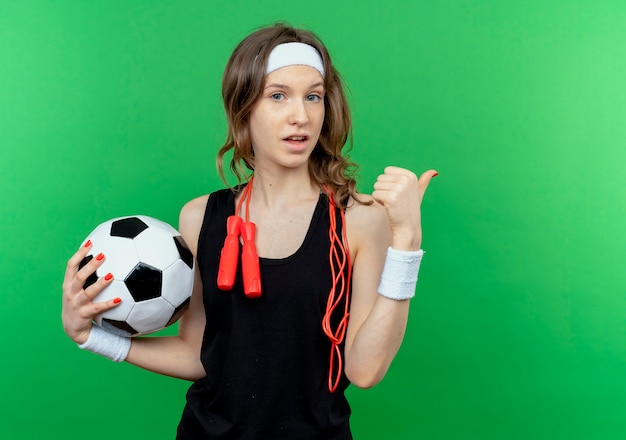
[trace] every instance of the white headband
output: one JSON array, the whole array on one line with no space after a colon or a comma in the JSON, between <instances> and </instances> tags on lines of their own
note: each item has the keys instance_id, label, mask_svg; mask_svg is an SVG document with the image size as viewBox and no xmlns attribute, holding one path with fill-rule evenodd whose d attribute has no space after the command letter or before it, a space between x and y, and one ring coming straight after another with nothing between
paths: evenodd
<instances>
[{"instance_id":1,"label":"white headband","mask_svg":"<svg viewBox=\"0 0 626 440\"><path fill-rule=\"evenodd\" d=\"M314 47L304 43L294 42L277 45L271 52L268 58L266 69L266 75L278 69L293 65L303 65L311 67L317 70L324 78L324 68L323 61L319 53Z\"/></svg>"}]
</instances>

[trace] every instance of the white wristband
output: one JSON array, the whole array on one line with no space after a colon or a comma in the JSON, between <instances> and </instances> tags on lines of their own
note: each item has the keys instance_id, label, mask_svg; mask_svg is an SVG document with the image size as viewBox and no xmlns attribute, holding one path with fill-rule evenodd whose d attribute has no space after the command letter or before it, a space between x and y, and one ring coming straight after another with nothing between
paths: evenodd
<instances>
[{"instance_id":1,"label":"white wristband","mask_svg":"<svg viewBox=\"0 0 626 440\"><path fill-rule=\"evenodd\" d=\"M400 251L389 247L387 253L386 259L378 290L379 294L387 298L398 300L406 300L414 297L421 260L424 253L421 249L417 251Z\"/></svg>"},{"instance_id":2,"label":"white wristband","mask_svg":"<svg viewBox=\"0 0 626 440\"><path fill-rule=\"evenodd\" d=\"M98 326L94 325L91 330L87 341L82 344L78 344L78 347L106 357L116 362L123 362L128 355L131 344L130 338L120 336L109 332Z\"/></svg>"}]
</instances>

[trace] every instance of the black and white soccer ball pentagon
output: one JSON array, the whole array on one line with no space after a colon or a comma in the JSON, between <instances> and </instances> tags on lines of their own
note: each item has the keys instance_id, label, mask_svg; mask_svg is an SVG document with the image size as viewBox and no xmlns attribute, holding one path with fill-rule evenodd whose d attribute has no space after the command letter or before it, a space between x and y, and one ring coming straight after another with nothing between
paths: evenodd
<instances>
[{"instance_id":1,"label":"black and white soccer ball pentagon","mask_svg":"<svg viewBox=\"0 0 626 440\"><path fill-rule=\"evenodd\" d=\"M85 288L110 272L114 277L112 282L94 298L94 302L104 301L120 297L122 301L119 305L97 316L94 320L96 324L113 333L124 336L138 336L155 332L175 323L189 306L194 280L194 258L189 248L178 231L167 223L148 216L137 215L112 219L97 226L85 240L92 240L93 246L89 255L80 263L81 267L100 253L105 254L105 262L86 280Z\"/></svg>"}]
</instances>

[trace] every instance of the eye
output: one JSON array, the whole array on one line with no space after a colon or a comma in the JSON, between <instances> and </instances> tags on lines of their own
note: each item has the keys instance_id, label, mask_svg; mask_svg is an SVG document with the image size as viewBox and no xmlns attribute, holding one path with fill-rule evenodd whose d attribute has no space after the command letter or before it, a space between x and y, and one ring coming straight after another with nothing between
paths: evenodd
<instances>
[{"instance_id":1,"label":"eye","mask_svg":"<svg viewBox=\"0 0 626 440\"><path fill-rule=\"evenodd\" d=\"M319 94L311 94L307 96L306 99L309 102L319 102L323 99L322 98Z\"/></svg>"},{"instance_id":2,"label":"eye","mask_svg":"<svg viewBox=\"0 0 626 440\"><path fill-rule=\"evenodd\" d=\"M280 101L284 99L285 97L283 93L281 93L275 92L277 93L273 93L270 95L270 99L274 101Z\"/></svg>"}]
</instances>

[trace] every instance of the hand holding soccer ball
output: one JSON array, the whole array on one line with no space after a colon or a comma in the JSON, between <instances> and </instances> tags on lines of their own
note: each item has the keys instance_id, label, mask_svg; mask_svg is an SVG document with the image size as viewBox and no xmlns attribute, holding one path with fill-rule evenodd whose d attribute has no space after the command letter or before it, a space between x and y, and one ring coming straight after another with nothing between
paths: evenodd
<instances>
[{"instance_id":1,"label":"hand holding soccer ball","mask_svg":"<svg viewBox=\"0 0 626 440\"><path fill-rule=\"evenodd\" d=\"M110 220L100 225L87 237L86 244L69 260L63 287L64 294L63 321L66 333L77 343L83 343L87 338L93 321L107 330L122 336L137 336L157 331L177 321L189 304L194 278L194 257L178 232L168 224L147 216L133 216Z\"/></svg>"}]
</instances>

